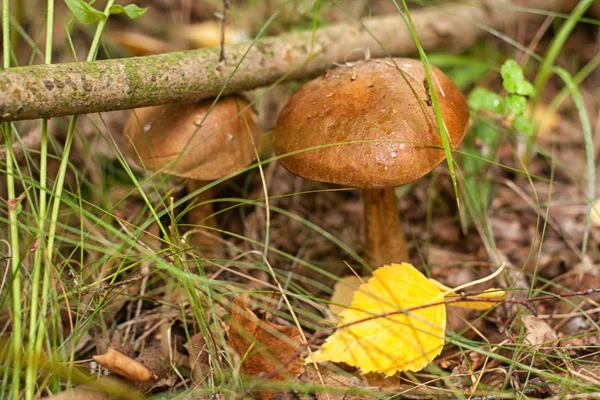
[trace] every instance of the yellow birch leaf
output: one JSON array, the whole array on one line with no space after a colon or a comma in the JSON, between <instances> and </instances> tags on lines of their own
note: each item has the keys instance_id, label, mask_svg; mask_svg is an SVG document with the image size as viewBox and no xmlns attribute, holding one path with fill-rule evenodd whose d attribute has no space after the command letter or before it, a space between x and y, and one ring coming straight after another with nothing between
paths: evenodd
<instances>
[{"instance_id":1,"label":"yellow birch leaf","mask_svg":"<svg viewBox=\"0 0 600 400\"><path fill-rule=\"evenodd\" d=\"M343 277L343 278L336 282L333 288L333 293L330 301L329 308L333 314L338 315L340 314L350 306L354 293L358 289L360 285L368 280L368 278L359 278L353 275Z\"/></svg>"},{"instance_id":2,"label":"yellow birch leaf","mask_svg":"<svg viewBox=\"0 0 600 400\"><path fill-rule=\"evenodd\" d=\"M335 333L331 335L317 352L313 353L312 360L319 362L324 361L341 362L360 368L363 373L380 372L390 376L401 371L417 371L423 368L441 352L444 342L444 334L446 322L445 304L438 304L444 300L440 290L412 265L407 263L383 266L375 271L372 277L358 288L354 295L351 306L340 314L341 320Z\"/></svg>"},{"instance_id":3,"label":"yellow birch leaf","mask_svg":"<svg viewBox=\"0 0 600 400\"><path fill-rule=\"evenodd\" d=\"M473 296L469 296L470 299L480 299L484 301L468 301L450 302L446 305L450 306L485 311L497 305L496 301L485 301L486 300L497 300L502 299L506 296L506 292L502 290L494 288L490 288L479 294ZM441 292L445 294L444 299L447 300L459 297L460 295L456 294L454 289L448 287L438 281L433 279L428 280L435 285Z\"/></svg>"}]
</instances>

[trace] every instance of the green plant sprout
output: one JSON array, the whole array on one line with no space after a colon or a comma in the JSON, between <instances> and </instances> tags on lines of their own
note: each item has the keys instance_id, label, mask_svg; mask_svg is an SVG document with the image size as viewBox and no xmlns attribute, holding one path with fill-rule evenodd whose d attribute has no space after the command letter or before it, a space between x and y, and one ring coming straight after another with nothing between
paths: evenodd
<instances>
[{"instance_id":1,"label":"green plant sprout","mask_svg":"<svg viewBox=\"0 0 600 400\"><path fill-rule=\"evenodd\" d=\"M100 11L94 8L83 0L65 0L65 2L72 13L79 21L85 24L93 24L101 21L107 19L107 15ZM109 12L110 15L125 14L131 19L135 19L142 16L147 12L148 8L142 8L134 4L130 4L125 6L115 4L110 7Z\"/></svg>"},{"instance_id":2,"label":"green plant sprout","mask_svg":"<svg viewBox=\"0 0 600 400\"><path fill-rule=\"evenodd\" d=\"M487 216L487 206L491 197L492 188L489 170L492 165L489 161L495 157L498 139L496 121L502 121L509 122L511 127L517 132L525 136L525 143L534 133L533 124L531 118L524 115L527 108L528 97L533 94L533 86L524 76L523 70L515 60L507 60L502 65L500 71L503 80L502 84L507 93L502 95L480 87L475 88L468 97L468 103L471 109L476 112L485 111L489 118L481 118L476 121L463 145L466 153L462 161L465 177L467 200L471 212L466 216L466 225L470 224L473 218L480 218Z\"/></svg>"},{"instance_id":3,"label":"green plant sprout","mask_svg":"<svg viewBox=\"0 0 600 400\"><path fill-rule=\"evenodd\" d=\"M524 77L523 70L515 60L507 60L502 66L500 71L503 81L503 88L509 93L505 96L501 95L479 87L473 90L468 98L468 105L475 111L487 110L496 117L511 121L512 128L516 131L529 136L533 135L533 125L530 118L524 116L527 105L528 97L532 95L533 91L533 85Z\"/></svg>"}]
</instances>

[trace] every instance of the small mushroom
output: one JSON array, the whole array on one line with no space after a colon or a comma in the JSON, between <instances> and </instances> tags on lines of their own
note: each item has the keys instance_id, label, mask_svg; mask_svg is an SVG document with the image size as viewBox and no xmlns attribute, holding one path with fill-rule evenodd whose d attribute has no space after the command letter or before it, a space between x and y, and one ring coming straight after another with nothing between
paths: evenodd
<instances>
[{"instance_id":1,"label":"small mushroom","mask_svg":"<svg viewBox=\"0 0 600 400\"><path fill-rule=\"evenodd\" d=\"M397 58L381 60L370 60L356 65L336 68L306 84L295 93L282 111L275 127L274 150L287 170L306 179L343 185L362 189L366 227L367 255L372 266L408 261L408 253L393 188L410 183L427 174L445 158L441 140L422 62L413 59ZM469 111L465 98L456 85L439 69L432 67L434 87L452 148L456 148L462 140L468 127Z\"/></svg>"},{"instance_id":2,"label":"small mushroom","mask_svg":"<svg viewBox=\"0 0 600 400\"><path fill-rule=\"evenodd\" d=\"M256 150L260 145L260 137L257 125L257 115L245 99L237 96L228 96L220 99L209 112L213 99L189 103L180 103L136 109L132 113L125 126L125 140L135 162L146 169L186 178L187 189L190 194L213 180L216 180L247 166L255 159ZM213 213L212 190L206 189L195 198L197 205L188 212L188 219L193 224L216 228L214 218L209 218ZM216 244L214 237L202 235L191 243L208 249Z\"/></svg>"}]
</instances>

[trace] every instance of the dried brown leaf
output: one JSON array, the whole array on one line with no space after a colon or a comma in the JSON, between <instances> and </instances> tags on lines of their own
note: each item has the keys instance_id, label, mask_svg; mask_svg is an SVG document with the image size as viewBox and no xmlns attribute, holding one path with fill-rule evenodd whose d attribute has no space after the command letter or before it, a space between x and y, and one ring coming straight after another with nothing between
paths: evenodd
<instances>
[{"instance_id":1,"label":"dried brown leaf","mask_svg":"<svg viewBox=\"0 0 600 400\"><path fill-rule=\"evenodd\" d=\"M206 21L184 27L180 32L181 36L192 43L197 48L203 48L217 46L221 43L221 24L215 21ZM224 44L238 43L247 39L248 35L246 31L228 26L226 26L225 31Z\"/></svg>"},{"instance_id":2,"label":"dried brown leaf","mask_svg":"<svg viewBox=\"0 0 600 400\"><path fill-rule=\"evenodd\" d=\"M116 374L135 382L146 382L154 379L153 375L143 364L128 357L111 347L110 346L105 354L93 356L93 359L101 365Z\"/></svg>"},{"instance_id":3,"label":"dried brown leaf","mask_svg":"<svg viewBox=\"0 0 600 400\"><path fill-rule=\"evenodd\" d=\"M134 55L139 56L145 56L170 52L176 50L168 43L141 33L133 32L109 32L105 35L108 41L118 44L124 47Z\"/></svg>"},{"instance_id":4,"label":"dried brown leaf","mask_svg":"<svg viewBox=\"0 0 600 400\"><path fill-rule=\"evenodd\" d=\"M352 275L343 278L339 281L335 283L329 307L333 314L338 315L349 307L352 302L354 293L362 283L366 282L370 278L368 277L362 279Z\"/></svg>"},{"instance_id":5,"label":"dried brown leaf","mask_svg":"<svg viewBox=\"0 0 600 400\"><path fill-rule=\"evenodd\" d=\"M160 347L160 343L156 342L143 349L135 360L148 369L153 378L151 381L139 382L135 385L137 389L143 392L149 392L155 388L160 387L171 387L175 382L174 377L170 374L171 370L170 364L168 359L162 351Z\"/></svg>"},{"instance_id":6,"label":"dried brown leaf","mask_svg":"<svg viewBox=\"0 0 600 400\"><path fill-rule=\"evenodd\" d=\"M188 350L190 357L190 365L192 381L197 385L201 383L210 371L210 366L209 351L207 347L206 342L202 334L199 333L191 337L190 341L183 346Z\"/></svg>"},{"instance_id":7,"label":"dried brown leaf","mask_svg":"<svg viewBox=\"0 0 600 400\"><path fill-rule=\"evenodd\" d=\"M46 400L110 400L115 399L111 396L103 393L91 388L84 386L80 386L76 388L63 391L51 396L43 398Z\"/></svg>"},{"instance_id":8,"label":"dried brown leaf","mask_svg":"<svg viewBox=\"0 0 600 400\"><path fill-rule=\"evenodd\" d=\"M26 192L22 192L18 197L7 200L6 201L7 206L10 211L17 209L25 198L26 196Z\"/></svg>"},{"instance_id":9,"label":"dried brown leaf","mask_svg":"<svg viewBox=\"0 0 600 400\"><path fill-rule=\"evenodd\" d=\"M248 296L244 294L234 298L232 312L233 320L230 324L230 332L227 344L242 358L242 369L245 374L252 377L264 377L271 380L281 380L293 378L302 373L304 369L304 358L301 352L301 336L299 331L296 327L279 325L268 321L261 320L247 307ZM276 393L272 392L262 392L257 394L261 399L269 399Z\"/></svg>"},{"instance_id":10,"label":"dried brown leaf","mask_svg":"<svg viewBox=\"0 0 600 400\"><path fill-rule=\"evenodd\" d=\"M395 391L401 391L409 389L409 386L400 383L397 377L386 378L380 374L369 374L362 376L362 379L351 375L347 373L329 371L325 369L321 370L320 377L316 370L312 368L307 368L301 379L302 382L315 387L314 395L317 400L359 400L376 398L368 395L370 393L381 393L387 389L391 389Z\"/></svg>"},{"instance_id":11,"label":"dried brown leaf","mask_svg":"<svg viewBox=\"0 0 600 400\"><path fill-rule=\"evenodd\" d=\"M525 329L525 333L526 333L524 341L534 347L539 348L555 347L558 343L558 336L552 327L548 323L541 319L532 315L529 315L523 318L523 322Z\"/></svg>"}]
</instances>

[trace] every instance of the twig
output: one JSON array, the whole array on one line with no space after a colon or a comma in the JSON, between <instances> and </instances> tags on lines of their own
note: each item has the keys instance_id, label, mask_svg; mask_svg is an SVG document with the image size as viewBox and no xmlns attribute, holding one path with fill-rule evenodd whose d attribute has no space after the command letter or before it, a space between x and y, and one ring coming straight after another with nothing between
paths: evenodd
<instances>
[{"instance_id":1,"label":"twig","mask_svg":"<svg viewBox=\"0 0 600 400\"><path fill-rule=\"evenodd\" d=\"M357 48L369 50L372 58L413 54L416 46L401 16L396 14L366 19L353 23L331 25L312 31L259 39L253 42L224 46L227 67L219 63L220 50L216 48L114 60L20 67L0 72L0 121L9 121L109 111L214 97L225 87L225 94L271 85L284 79L296 79L312 77L331 67L334 62L353 61L363 56L363 52L352 52ZM509 32L522 16L525 23L534 24L544 19L547 11L567 11L576 4L577 0L483 0L472 4L455 3L413 11L412 17L421 45L427 50L443 48L458 51L469 47L489 32ZM377 42L385 44L384 50ZM527 8L538 12L527 12Z\"/></svg>"},{"instance_id":2,"label":"twig","mask_svg":"<svg viewBox=\"0 0 600 400\"><path fill-rule=\"evenodd\" d=\"M335 330L343 329L358 324L381 318L385 318L396 315L406 315L418 310L442 305L446 305L458 302L485 302L503 304L516 304L526 306L534 302L553 300L557 298L564 298L584 296L589 296L596 293L600 293L600 288L592 288L586 290L571 292L562 292L555 295L547 295L534 298L516 299L492 299L476 297L482 293L472 294L464 293L457 297L437 302L430 303L405 309L381 313L353 321L335 328Z\"/></svg>"},{"instance_id":3,"label":"twig","mask_svg":"<svg viewBox=\"0 0 600 400\"><path fill-rule=\"evenodd\" d=\"M223 11L221 21L221 27L220 48L220 52L219 63L223 63L227 65L225 54L225 36L226 20L227 10L231 8L230 0L223 0Z\"/></svg>"}]
</instances>

